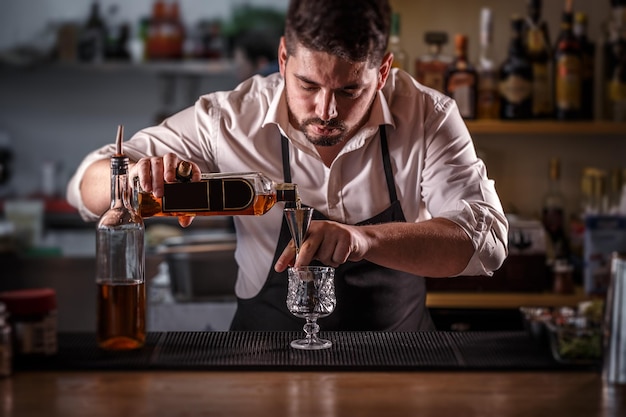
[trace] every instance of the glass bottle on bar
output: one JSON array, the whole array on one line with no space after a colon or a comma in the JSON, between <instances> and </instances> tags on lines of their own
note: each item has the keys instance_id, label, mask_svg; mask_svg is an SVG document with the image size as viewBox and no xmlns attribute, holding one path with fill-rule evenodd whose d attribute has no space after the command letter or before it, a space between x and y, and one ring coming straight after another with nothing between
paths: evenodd
<instances>
[{"instance_id":1,"label":"glass bottle on bar","mask_svg":"<svg viewBox=\"0 0 626 417\"><path fill-rule=\"evenodd\" d=\"M228 173L202 173L200 181L192 182L188 180L191 174L189 165L180 163L177 174L178 182L164 184L164 197L157 198L153 194L140 190L138 184L135 185L138 212L142 217L163 216L209 216L262 215L266 213L279 201L298 202L297 188L296 184L288 183L276 183L260 172Z\"/></svg>"},{"instance_id":2,"label":"glass bottle on bar","mask_svg":"<svg viewBox=\"0 0 626 417\"><path fill-rule=\"evenodd\" d=\"M499 88L501 101L500 106L500 112L501 118L506 120L523 119L528 119L532 117L532 105L533 73L531 63L524 45L522 37L524 22L520 16L514 15L511 19L511 39L509 44L508 55L500 67L500 73L499 77L500 81Z\"/></svg>"},{"instance_id":3,"label":"glass bottle on bar","mask_svg":"<svg viewBox=\"0 0 626 417\"><path fill-rule=\"evenodd\" d=\"M587 34L588 18L586 13L582 12L576 12L574 18L574 23L573 32L580 45L581 56L582 60L581 99L581 119L594 119L594 105L595 101L594 92L594 85L595 73L594 69L595 63L595 44L589 38Z\"/></svg>"},{"instance_id":4,"label":"glass bottle on bar","mask_svg":"<svg viewBox=\"0 0 626 417\"><path fill-rule=\"evenodd\" d=\"M552 54L547 22L541 19L542 0L528 0L528 13L525 24L525 44L532 67L533 77L532 104L532 118L549 118L554 116L553 85Z\"/></svg>"},{"instance_id":5,"label":"glass bottle on bar","mask_svg":"<svg viewBox=\"0 0 626 417\"><path fill-rule=\"evenodd\" d=\"M444 46L448 41L448 36L446 32L434 32L426 32L424 36L424 40L428 46L428 53L417 58L415 64L415 74L417 81L423 85L434 89L442 93L446 93L444 84L446 71L453 59L442 52Z\"/></svg>"},{"instance_id":6,"label":"glass bottle on bar","mask_svg":"<svg viewBox=\"0 0 626 417\"><path fill-rule=\"evenodd\" d=\"M466 35L461 34L457 34L454 39L455 47L455 57L452 63L448 66L445 79L445 90L446 94L453 98L456 102L461 115L465 119L476 119L476 98L478 79L476 70L468 59L468 39Z\"/></svg>"},{"instance_id":7,"label":"glass bottle on bar","mask_svg":"<svg viewBox=\"0 0 626 417\"><path fill-rule=\"evenodd\" d=\"M392 67L408 70L408 56L406 52L402 47L401 42L401 22L399 13L393 12L392 16L389 40L389 51L392 52L394 56L393 60Z\"/></svg>"},{"instance_id":8,"label":"glass bottle on bar","mask_svg":"<svg viewBox=\"0 0 626 417\"><path fill-rule=\"evenodd\" d=\"M477 119L498 119L500 116L500 99L498 89L498 75L494 61L491 56L491 48L493 37L493 14L492 9L486 7L481 9L480 20L480 55L478 65L477 114Z\"/></svg>"},{"instance_id":9,"label":"glass bottle on bar","mask_svg":"<svg viewBox=\"0 0 626 417\"><path fill-rule=\"evenodd\" d=\"M111 157L111 207L101 217L96 228L96 274L97 296L97 342L100 347L107 350L128 350L140 348L144 345L146 333L145 257L144 246L144 224L142 219L133 208L129 197L128 176L128 158L122 152L121 145L123 134L123 129L121 125L118 129L116 154Z\"/></svg>"},{"instance_id":10,"label":"glass bottle on bar","mask_svg":"<svg viewBox=\"0 0 626 417\"><path fill-rule=\"evenodd\" d=\"M562 16L560 33L558 37L555 49L555 110L556 118L560 120L575 120L581 118L582 102L582 74L583 70L582 55L580 45L573 32L573 23L572 0L566 0L565 7Z\"/></svg>"}]
</instances>

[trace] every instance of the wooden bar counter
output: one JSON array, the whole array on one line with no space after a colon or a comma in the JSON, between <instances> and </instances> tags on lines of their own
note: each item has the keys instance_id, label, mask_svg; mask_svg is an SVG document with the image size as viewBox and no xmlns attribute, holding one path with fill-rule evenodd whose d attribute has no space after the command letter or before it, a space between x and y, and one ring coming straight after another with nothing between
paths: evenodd
<instances>
[{"instance_id":1,"label":"wooden bar counter","mask_svg":"<svg viewBox=\"0 0 626 417\"><path fill-rule=\"evenodd\" d=\"M611 417L626 416L626 385L609 385L604 382L598 366L573 366L557 363L542 345L523 332L321 332L334 343L329 350L305 351L289 348L289 340L301 336L300 332L149 332L144 349L130 352L106 352L96 348L95 335L88 333L60 334L58 354L53 357L23 360L10 377L0 379L0 417L40 417L242 416L269 417L289 416L352 417L431 416L444 417L490 416Z\"/></svg>"},{"instance_id":2,"label":"wooden bar counter","mask_svg":"<svg viewBox=\"0 0 626 417\"><path fill-rule=\"evenodd\" d=\"M113 371L24 371L0 381L1 416L10 417L46 416L50 417L195 416L324 416L378 417L405 416L478 416L581 417L604 416L616 417L626 415L626 386L604 385L600 373L589 372L314 372Z\"/></svg>"}]
</instances>

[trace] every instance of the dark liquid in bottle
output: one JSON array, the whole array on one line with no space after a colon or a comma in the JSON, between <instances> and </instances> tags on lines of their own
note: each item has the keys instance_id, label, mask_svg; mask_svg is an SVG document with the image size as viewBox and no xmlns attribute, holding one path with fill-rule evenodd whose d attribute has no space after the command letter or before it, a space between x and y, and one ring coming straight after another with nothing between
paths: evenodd
<instances>
[{"instance_id":1,"label":"dark liquid in bottle","mask_svg":"<svg viewBox=\"0 0 626 417\"><path fill-rule=\"evenodd\" d=\"M140 348L144 345L146 334L145 318L146 312L145 283L136 281L120 282L118 283L104 282L97 282L97 339L99 347L110 350L128 350Z\"/></svg>"}]
</instances>

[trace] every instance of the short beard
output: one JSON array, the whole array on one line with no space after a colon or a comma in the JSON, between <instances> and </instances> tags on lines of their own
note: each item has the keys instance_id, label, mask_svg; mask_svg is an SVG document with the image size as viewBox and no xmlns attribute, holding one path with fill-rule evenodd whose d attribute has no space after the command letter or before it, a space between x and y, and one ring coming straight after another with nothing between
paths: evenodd
<instances>
[{"instance_id":1,"label":"short beard","mask_svg":"<svg viewBox=\"0 0 626 417\"><path fill-rule=\"evenodd\" d=\"M344 140L346 128L344 124L337 119L332 119L328 121L324 121L318 118L311 118L299 123L299 127L309 142L316 146L325 147L335 146ZM314 137L308 134L306 128L311 125L320 125L341 131L336 135L332 136Z\"/></svg>"}]
</instances>

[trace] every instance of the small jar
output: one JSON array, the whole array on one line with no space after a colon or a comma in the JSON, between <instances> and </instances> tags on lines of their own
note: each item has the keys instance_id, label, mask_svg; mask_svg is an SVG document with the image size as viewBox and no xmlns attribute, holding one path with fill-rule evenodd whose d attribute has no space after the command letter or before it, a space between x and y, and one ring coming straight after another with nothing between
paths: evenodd
<instances>
[{"instance_id":1,"label":"small jar","mask_svg":"<svg viewBox=\"0 0 626 417\"><path fill-rule=\"evenodd\" d=\"M0 378L10 376L12 372L12 349L11 328L7 320L8 314L6 310L6 305L0 301Z\"/></svg>"},{"instance_id":2,"label":"small jar","mask_svg":"<svg viewBox=\"0 0 626 417\"><path fill-rule=\"evenodd\" d=\"M13 336L13 352L16 358L27 356L49 356L57 353L57 304L55 290L48 288L38 288L34 289L28 289L0 292L0 302L6 303Z\"/></svg>"}]
</instances>

